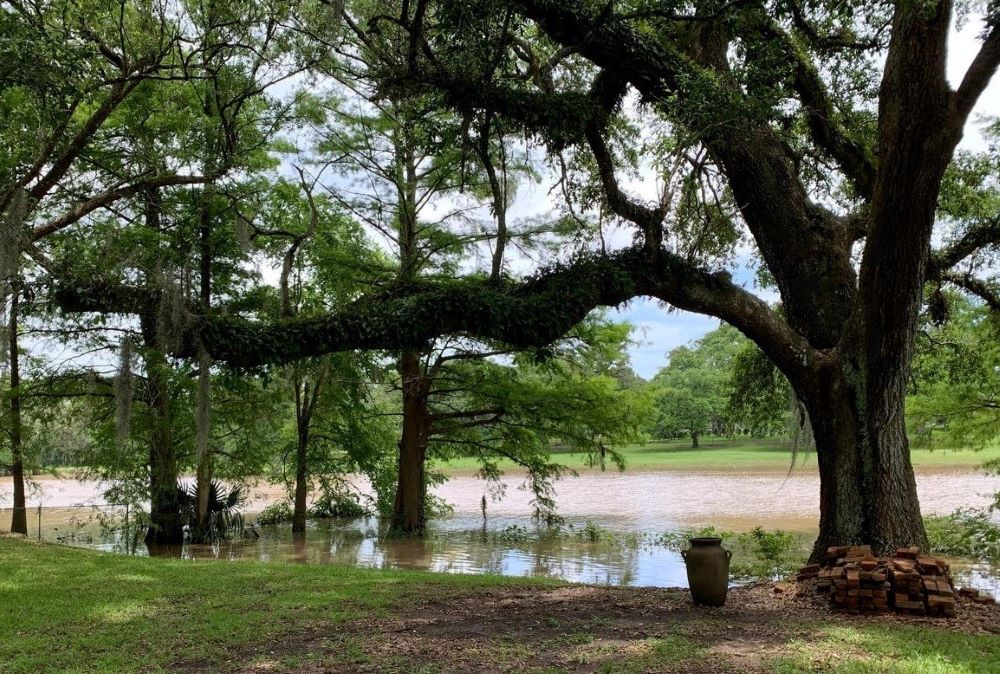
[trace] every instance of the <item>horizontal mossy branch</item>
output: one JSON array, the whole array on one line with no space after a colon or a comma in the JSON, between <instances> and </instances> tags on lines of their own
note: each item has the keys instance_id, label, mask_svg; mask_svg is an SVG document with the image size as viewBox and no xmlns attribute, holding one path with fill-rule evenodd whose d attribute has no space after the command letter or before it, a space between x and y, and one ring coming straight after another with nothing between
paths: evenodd
<instances>
[{"instance_id":1,"label":"horizontal mossy branch","mask_svg":"<svg viewBox=\"0 0 1000 674\"><path fill-rule=\"evenodd\" d=\"M446 106L464 114L483 109L502 116L509 122L518 126L527 133L540 135L553 149L561 149L584 141L583 127L596 115L606 114L598 106L601 102L590 92L573 91L553 92L535 90L516 85L494 86L469 76L465 73L455 74L426 70L416 72L403 71L387 79L380 88L381 95L411 96L420 93L438 94Z\"/></svg>"},{"instance_id":2,"label":"horizontal mossy branch","mask_svg":"<svg viewBox=\"0 0 1000 674\"><path fill-rule=\"evenodd\" d=\"M447 335L461 335L500 342L521 349L544 347L567 333L593 309L604 306L615 306L639 296L652 296L681 309L717 316L739 328L760 344L788 377L801 373L810 349L765 302L733 283L727 273L707 271L663 249L655 253L638 245L610 255L585 255L541 271L527 280L496 285L483 278L466 278L450 281L419 281L380 295L365 297L323 316L261 321L241 317L193 314L176 356L195 356L201 343L213 359L238 368L288 362L330 353L354 350L405 350L425 347L432 340ZM157 290L103 283L86 284L77 279L61 283L54 295L62 311L130 314L155 316L161 305Z\"/></svg>"},{"instance_id":3,"label":"horizontal mossy branch","mask_svg":"<svg viewBox=\"0 0 1000 674\"><path fill-rule=\"evenodd\" d=\"M611 256L586 256L546 270L522 282L495 285L479 278L411 283L381 295L363 298L337 311L323 316L262 323L236 317L200 317L191 338L198 337L214 358L238 366L291 361L333 352L358 349L406 350L424 348L431 341L443 335L463 335L502 342L516 348L542 347L561 337L596 307L617 305L637 295L648 294L651 262L638 250L630 249Z\"/></svg>"}]
</instances>

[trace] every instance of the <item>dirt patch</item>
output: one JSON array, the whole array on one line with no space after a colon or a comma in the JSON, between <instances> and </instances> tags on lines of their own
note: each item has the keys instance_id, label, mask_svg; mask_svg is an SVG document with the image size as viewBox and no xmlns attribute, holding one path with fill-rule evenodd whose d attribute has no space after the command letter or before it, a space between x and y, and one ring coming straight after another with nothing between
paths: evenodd
<instances>
[{"instance_id":1,"label":"dirt patch","mask_svg":"<svg viewBox=\"0 0 1000 674\"><path fill-rule=\"evenodd\" d=\"M488 588L457 592L428 587L423 599L408 602L389 617L366 618L346 624L320 625L231 659L230 672L352 672L587 672L766 672L770 658L782 655L791 644L816 640L830 625L914 623L979 634L1000 633L1000 607L961 602L956 617L932 619L890 615L871 617L832 614L823 599L791 587L778 594L770 583L732 589L726 606L718 608L695 607L685 590L576 586L556 588ZM183 663L177 671L219 671L218 664Z\"/></svg>"}]
</instances>

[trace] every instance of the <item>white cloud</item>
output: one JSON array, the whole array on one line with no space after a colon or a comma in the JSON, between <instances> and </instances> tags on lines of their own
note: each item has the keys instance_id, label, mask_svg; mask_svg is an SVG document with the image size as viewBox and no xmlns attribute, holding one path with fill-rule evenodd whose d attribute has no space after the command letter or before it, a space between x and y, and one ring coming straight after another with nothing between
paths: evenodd
<instances>
[{"instance_id":1,"label":"white cloud","mask_svg":"<svg viewBox=\"0 0 1000 674\"><path fill-rule=\"evenodd\" d=\"M677 310L669 311L661 306L656 300L645 298L638 298L613 313L616 319L627 321L637 327L633 337L639 343L630 349L629 353L633 369L641 376L648 379L667 363L667 353L672 349L699 338L720 325L720 321L712 317Z\"/></svg>"}]
</instances>

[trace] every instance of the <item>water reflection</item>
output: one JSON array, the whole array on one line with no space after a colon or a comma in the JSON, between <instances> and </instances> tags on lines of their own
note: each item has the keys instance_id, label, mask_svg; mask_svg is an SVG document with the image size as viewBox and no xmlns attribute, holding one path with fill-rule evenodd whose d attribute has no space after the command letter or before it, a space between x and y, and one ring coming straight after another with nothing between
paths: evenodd
<instances>
[{"instance_id":1,"label":"water reflection","mask_svg":"<svg viewBox=\"0 0 1000 674\"><path fill-rule=\"evenodd\" d=\"M61 542L118 553L190 559L309 564L344 564L377 569L412 569L438 572L551 577L576 582L633 586L687 587L684 563L678 552L654 543L653 537L664 530L642 532L651 535L630 541L626 535L615 542L590 542L583 533L590 522L610 531L635 531L619 518L570 518L562 533L554 536L549 530L534 528L525 517L492 517L484 528L479 517L455 516L433 521L427 538L387 538L375 519L311 521L304 534L292 535L290 525L261 525L259 539L178 546L147 546L138 539L127 539L120 530L103 531L95 521L79 528L73 537L62 537ZM951 559L956 585L978 587L1000 599L1000 567L961 559ZM802 534L803 557L815 532ZM46 530L44 539L54 541Z\"/></svg>"},{"instance_id":2,"label":"water reflection","mask_svg":"<svg viewBox=\"0 0 1000 674\"><path fill-rule=\"evenodd\" d=\"M428 539L386 539L375 520L312 522L304 536L293 536L288 525L261 527L261 538L253 541L147 549L137 538L126 540L119 532L101 533L101 521L122 521L122 513L102 503L99 483L43 479L38 498L44 497L43 520L31 523L44 539L129 554L146 554L190 559L255 560L268 562L316 564L342 563L371 568L421 569L441 572L484 573L517 576L545 576L580 582L643 586L686 586L686 572L679 554L662 546L594 544L575 536L521 535L528 530L531 494L517 488L523 478L512 474L505 479L507 497L501 502L491 502L485 529L481 515L482 481L470 476L457 476L438 488L437 494L455 507L455 516L434 521ZM745 532L755 526L799 532L814 537L818 511L818 478L813 474L649 473L589 473L557 483L559 510L579 531L589 519L604 529L652 534L694 526L713 525L719 528ZM916 476L925 514L985 504L1000 487L1000 478L963 473L927 473ZM971 584L1000 597L1000 568L958 561L953 566L959 585ZM279 486L262 485L255 488L254 512L283 495ZM0 504L4 497L5 485L0 485Z\"/></svg>"},{"instance_id":3,"label":"water reflection","mask_svg":"<svg viewBox=\"0 0 1000 674\"><path fill-rule=\"evenodd\" d=\"M662 547L589 542L573 535L552 536L518 527L513 538L506 528L471 529L461 517L436 523L427 538L395 538L384 536L375 520L312 522L304 534L293 535L288 526L269 525L260 527L261 537L253 540L177 546L139 546L135 553L186 559L247 560L274 562L320 564L338 563L376 569L413 569L447 573L471 573L513 576L545 576L580 582L617 585L659 586L682 586L687 583L683 562L678 553ZM95 547L114 552L126 552L117 537L112 537Z\"/></svg>"},{"instance_id":4,"label":"water reflection","mask_svg":"<svg viewBox=\"0 0 1000 674\"><path fill-rule=\"evenodd\" d=\"M953 560L952 568L957 586L971 586L987 592L1000 602L1000 565L993 565L985 563L971 562L967 560Z\"/></svg>"}]
</instances>

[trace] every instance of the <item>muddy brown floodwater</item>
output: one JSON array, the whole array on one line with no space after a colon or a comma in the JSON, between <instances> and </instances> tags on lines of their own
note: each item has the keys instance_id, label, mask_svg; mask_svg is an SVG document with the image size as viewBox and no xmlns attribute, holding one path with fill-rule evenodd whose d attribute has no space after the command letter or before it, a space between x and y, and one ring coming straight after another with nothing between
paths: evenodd
<instances>
[{"instance_id":1,"label":"muddy brown floodwater","mask_svg":"<svg viewBox=\"0 0 1000 674\"><path fill-rule=\"evenodd\" d=\"M558 512L567 518L594 519L607 528L659 531L678 527L712 525L741 532L758 525L795 531L812 531L817 525L819 502L819 479L815 473L740 473L661 471L623 472L584 472L578 477L567 477L556 484ZM481 499L487 494L489 517L519 521L531 515L531 493L523 488L523 476L512 474L503 479L503 499L493 500L485 482L472 475L456 475L433 491L453 507L456 515L481 517ZM916 476L921 507L925 514L944 514L961 507L980 507L989 503L990 495L1000 490L1000 477L968 472L922 470ZM100 482L40 476L28 495L29 508L41 504L46 508L106 503ZM252 500L249 510L254 513L283 496L281 485L258 484L251 488ZM6 480L0 486L0 508L10 508L12 486ZM361 491L369 490L363 479L354 480Z\"/></svg>"},{"instance_id":2,"label":"muddy brown floodwater","mask_svg":"<svg viewBox=\"0 0 1000 674\"><path fill-rule=\"evenodd\" d=\"M261 526L261 538L248 542L147 551L140 543L135 553L305 563L342 563L381 568L415 568L439 571L553 576L575 581L621 585L686 586L686 575L679 554L659 545L597 545L578 535L552 537L535 534L531 517L531 493L523 488L523 475L505 477L503 499L492 499L484 482L472 475L456 475L433 491L455 508L451 516L434 519L429 538L401 540L383 537L375 520L313 522L304 537L292 537L288 526ZM575 535L590 523L608 530L658 534L666 531L705 526L744 532L756 526L810 534L817 530L819 481L815 473L742 473L657 471L653 472L585 472L556 484L558 509ZM42 504L41 534L45 539L121 552L126 551L120 536L100 532L99 518L114 515L121 521L121 509L103 506L102 486L98 482L40 477L28 500L32 507ZM948 513L959 507L983 507L1000 488L1000 478L969 472L921 470L916 477L923 513ZM981 565L959 564L962 580L1000 595L999 571ZM253 486L251 513L283 497L280 485ZM9 525L10 482L0 485L0 530ZM28 515L33 535L37 535L37 510ZM489 499L485 524L480 510L483 494ZM360 490L368 489L363 480L355 481Z\"/></svg>"}]
</instances>

